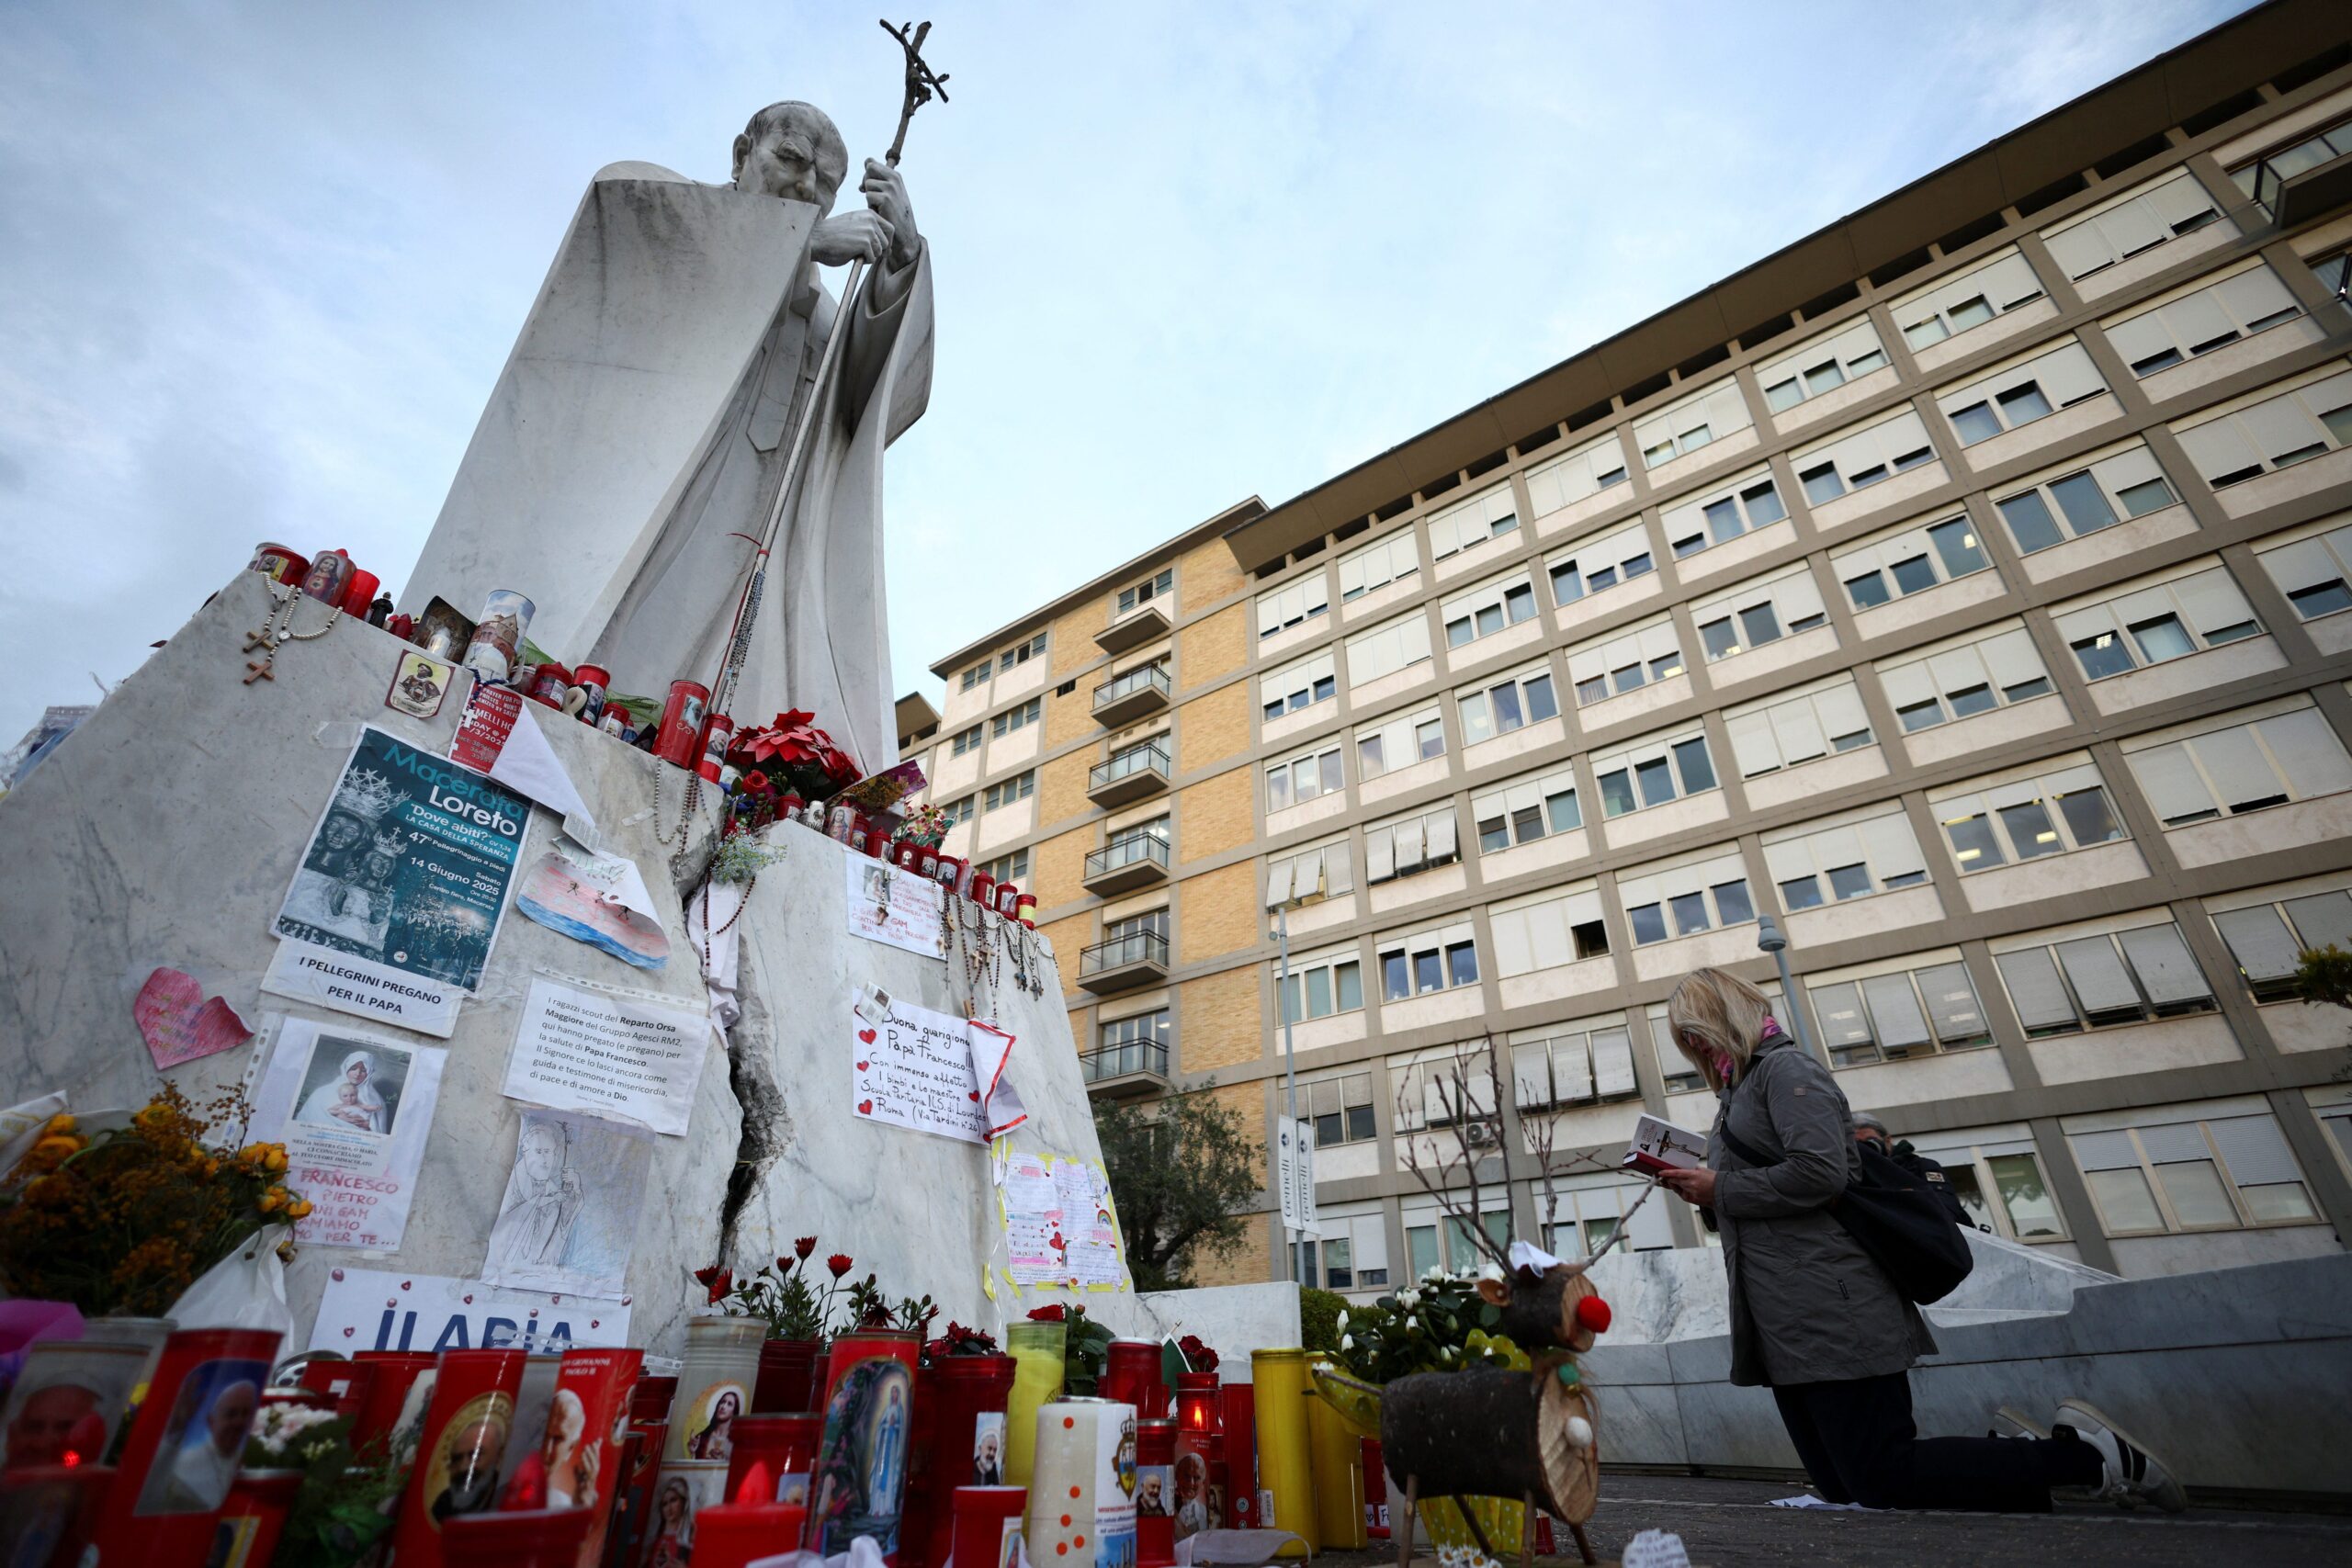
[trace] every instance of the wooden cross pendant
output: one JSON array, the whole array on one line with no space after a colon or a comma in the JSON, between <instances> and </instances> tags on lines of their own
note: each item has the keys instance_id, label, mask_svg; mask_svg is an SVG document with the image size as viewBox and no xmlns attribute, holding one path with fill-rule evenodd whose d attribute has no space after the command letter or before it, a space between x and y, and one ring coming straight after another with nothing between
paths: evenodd
<instances>
[{"instance_id":1,"label":"wooden cross pendant","mask_svg":"<svg viewBox=\"0 0 2352 1568\"><path fill-rule=\"evenodd\" d=\"M266 656L261 662L246 660L246 667L249 672L243 679L243 683L250 684L258 680L275 681L271 660Z\"/></svg>"},{"instance_id":2,"label":"wooden cross pendant","mask_svg":"<svg viewBox=\"0 0 2352 1568\"><path fill-rule=\"evenodd\" d=\"M248 633L246 640L243 645L243 651L252 651L257 649L266 649L272 646L273 638L268 626L266 623L263 627Z\"/></svg>"}]
</instances>

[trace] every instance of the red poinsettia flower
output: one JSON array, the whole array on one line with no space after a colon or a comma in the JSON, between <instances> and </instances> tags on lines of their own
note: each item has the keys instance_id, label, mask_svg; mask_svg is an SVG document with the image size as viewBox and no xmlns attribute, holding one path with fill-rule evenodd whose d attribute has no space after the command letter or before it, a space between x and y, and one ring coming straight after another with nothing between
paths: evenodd
<instances>
[{"instance_id":1,"label":"red poinsettia flower","mask_svg":"<svg viewBox=\"0 0 2352 1568\"><path fill-rule=\"evenodd\" d=\"M695 1278L707 1289L707 1303L718 1303L732 1290L732 1271L721 1267L714 1266L695 1271Z\"/></svg>"},{"instance_id":2,"label":"red poinsettia flower","mask_svg":"<svg viewBox=\"0 0 2352 1568\"><path fill-rule=\"evenodd\" d=\"M795 1250L798 1258L805 1260L810 1257L817 1244L818 1237L812 1235L797 1238L795 1242Z\"/></svg>"},{"instance_id":3,"label":"red poinsettia flower","mask_svg":"<svg viewBox=\"0 0 2352 1568\"><path fill-rule=\"evenodd\" d=\"M835 1254L830 1256L827 1260L827 1266L832 1276L837 1280L846 1275L854 1267L854 1259L848 1255Z\"/></svg>"},{"instance_id":4,"label":"red poinsettia flower","mask_svg":"<svg viewBox=\"0 0 2352 1568\"><path fill-rule=\"evenodd\" d=\"M738 737L732 751L745 756L753 764L765 765L773 761L787 771L797 764L815 764L838 786L855 782L860 773L856 762L823 730L815 727L813 712L789 710L777 716L772 724Z\"/></svg>"},{"instance_id":5,"label":"red poinsettia flower","mask_svg":"<svg viewBox=\"0 0 2352 1568\"><path fill-rule=\"evenodd\" d=\"M1066 1316L1066 1307L1062 1304L1057 1303L1033 1310L1027 1314L1029 1320L1046 1322L1057 1322L1064 1321Z\"/></svg>"}]
</instances>

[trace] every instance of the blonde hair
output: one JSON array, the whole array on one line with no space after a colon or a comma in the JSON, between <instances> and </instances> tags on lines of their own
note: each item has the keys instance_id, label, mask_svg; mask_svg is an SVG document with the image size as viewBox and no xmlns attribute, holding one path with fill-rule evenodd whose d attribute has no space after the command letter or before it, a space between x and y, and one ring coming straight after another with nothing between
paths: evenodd
<instances>
[{"instance_id":1,"label":"blonde hair","mask_svg":"<svg viewBox=\"0 0 2352 1568\"><path fill-rule=\"evenodd\" d=\"M1668 1022L1676 1045L1701 1073L1710 1088L1719 1090L1724 1086L1714 1059L1718 1052L1733 1063L1735 1077L1743 1074L1762 1038L1770 1006L1770 998L1755 986L1713 968L1701 968L1681 980L1668 1000ZM1694 1037L1702 1048L1693 1050Z\"/></svg>"}]
</instances>

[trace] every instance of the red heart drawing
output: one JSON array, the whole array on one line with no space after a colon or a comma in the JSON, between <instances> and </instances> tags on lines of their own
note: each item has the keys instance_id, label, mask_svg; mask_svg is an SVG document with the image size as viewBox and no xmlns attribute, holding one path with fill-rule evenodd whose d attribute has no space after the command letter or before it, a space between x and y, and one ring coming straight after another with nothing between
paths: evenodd
<instances>
[{"instance_id":1,"label":"red heart drawing","mask_svg":"<svg viewBox=\"0 0 2352 1568\"><path fill-rule=\"evenodd\" d=\"M404 1292L411 1290L411 1281L404 1280L400 1283L400 1289Z\"/></svg>"},{"instance_id":2,"label":"red heart drawing","mask_svg":"<svg viewBox=\"0 0 2352 1568\"><path fill-rule=\"evenodd\" d=\"M549 1297L551 1303L560 1304L561 1298L560 1294L551 1293Z\"/></svg>"},{"instance_id":3,"label":"red heart drawing","mask_svg":"<svg viewBox=\"0 0 2352 1568\"><path fill-rule=\"evenodd\" d=\"M353 1337L356 1330L350 1326L345 1326L343 1331L344 1337Z\"/></svg>"},{"instance_id":4,"label":"red heart drawing","mask_svg":"<svg viewBox=\"0 0 2352 1568\"><path fill-rule=\"evenodd\" d=\"M592 1330L600 1327L600 1320L595 1319L592 1319L591 1324Z\"/></svg>"},{"instance_id":5,"label":"red heart drawing","mask_svg":"<svg viewBox=\"0 0 2352 1568\"><path fill-rule=\"evenodd\" d=\"M876 1031L871 1027L858 1032L857 1036L860 1043L869 1045L874 1043L876 1037Z\"/></svg>"},{"instance_id":6,"label":"red heart drawing","mask_svg":"<svg viewBox=\"0 0 2352 1568\"><path fill-rule=\"evenodd\" d=\"M468 1293L462 1299L465 1304L471 1304L474 1299L472 1293Z\"/></svg>"},{"instance_id":7,"label":"red heart drawing","mask_svg":"<svg viewBox=\"0 0 2352 1568\"><path fill-rule=\"evenodd\" d=\"M331 1278L338 1282L344 1280L345 1272L342 1269L337 1268L331 1270Z\"/></svg>"},{"instance_id":8,"label":"red heart drawing","mask_svg":"<svg viewBox=\"0 0 2352 1568\"><path fill-rule=\"evenodd\" d=\"M388 1298L387 1303L387 1309L397 1308L397 1298Z\"/></svg>"},{"instance_id":9,"label":"red heart drawing","mask_svg":"<svg viewBox=\"0 0 2352 1568\"><path fill-rule=\"evenodd\" d=\"M626 1295L621 1300L621 1304L625 1306L632 1305L633 1297Z\"/></svg>"},{"instance_id":10,"label":"red heart drawing","mask_svg":"<svg viewBox=\"0 0 2352 1568\"><path fill-rule=\"evenodd\" d=\"M229 1049L250 1040L253 1032L221 997L205 999L200 984L184 972L160 966L152 972L134 1000L134 1018L158 1069L172 1067Z\"/></svg>"},{"instance_id":11,"label":"red heart drawing","mask_svg":"<svg viewBox=\"0 0 2352 1568\"><path fill-rule=\"evenodd\" d=\"M857 1108L858 1115L870 1115L873 1108L873 1101L869 1099L859 1102Z\"/></svg>"},{"instance_id":12,"label":"red heart drawing","mask_svg":"<svg viewBox=\"0 0 2352 1568\"><path fill-rule=\"evenodd\" d=\"M865 1060L861 1060L854 1064L855 1069L861 1073L865 1072L871 1064Z\"/></svg>"},{"instance_id":13,"label":"red heart drawing","mask_svg":"<svg viewBox=\"0 0 2352 1568\"><path fill-rule=\"evenodd\" d=\"M979 1101L980 1096L978 1090L968 1091L968 1099L975 1102Z\"/></svg>"}]
</instances>

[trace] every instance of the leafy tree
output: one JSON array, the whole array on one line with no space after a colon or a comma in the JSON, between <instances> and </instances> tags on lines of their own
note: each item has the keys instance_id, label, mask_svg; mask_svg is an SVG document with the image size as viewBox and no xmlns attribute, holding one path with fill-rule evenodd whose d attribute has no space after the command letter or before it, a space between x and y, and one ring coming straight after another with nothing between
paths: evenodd
<instances>
[{"instance_id":1,"label":"leafy tree","mask_svg":"<svg viewBox=\"0 0 2352 1568\"><path fill-rule=\"evenodd\" d=\"M2306 1002L2329 1004L2352 1010L2352 954L2333 944L2323 948L2302 951L2296 977L2299 993Z\"/></svg>"},{"instance_id":2,"label":"leafy tree","mask_svg":"<svg viewBox=\"0 0 2352 1568\"><path fill-rule=\"evenodd\" d=\"M1246 1221L1237 1209L1255 1198L1263 1185L1263 1146L1246 1134L1241 1116L1206 1094L1214 1080L1198 1090L1172 1095L1146 1108L1131 1103L1098 1102L1095 1122L1136 1290L1183 1289L1197 1259L1227 1256L1241 1245Z\"/></svg>"}]
</instances>

